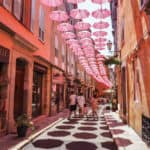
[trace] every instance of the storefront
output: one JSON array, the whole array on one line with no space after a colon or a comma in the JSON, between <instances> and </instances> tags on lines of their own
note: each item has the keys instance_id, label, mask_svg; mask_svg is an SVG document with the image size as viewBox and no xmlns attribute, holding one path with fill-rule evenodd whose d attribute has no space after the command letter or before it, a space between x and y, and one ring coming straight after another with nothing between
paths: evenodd
<instances>
[{"instance_id":1,"label":"storefront","mask_svg":"<svg viewBox=\"0 0 150 150\"><path fill-rule=\"evenodd\" d=\"M0 46L0 136L3 135L6 131L6 112L7 114L6 107L6 102L8 99L7 95L8 89L8 85L9 81L8 76L8 71L9 57L10 53L9 49L6 48L2 46Z\"/></svg>"},{"instance_id":2,"label":"storefront","mask_svg":"<svg viewBox=\"0 0 150 150\"><path fill-rule=\"evenodd\" d=\"M65 96L66 98L65 94L66 96L65 89L66 81L63 71L57 68L53 67L52 68L52 80L51 95L51 114L49 115L54 115L59 112L63 110L65 107Z\"/></svg>"},{"instance_id":3,"label":"storefront","mask_svg":"<svg viewBox=\"0 0 150 150\"><path fill-rule=\"evenodd\" d=\"M37 63L34 63L33 79L33 85L32 100L32 117L34 118L39 116L43 114L44 110L43 111L44 107L45 101L46 100L46 96L47 92L45 90L46 84L46 80L47 68L44 66Z\"/></svg>"}]
</instances>

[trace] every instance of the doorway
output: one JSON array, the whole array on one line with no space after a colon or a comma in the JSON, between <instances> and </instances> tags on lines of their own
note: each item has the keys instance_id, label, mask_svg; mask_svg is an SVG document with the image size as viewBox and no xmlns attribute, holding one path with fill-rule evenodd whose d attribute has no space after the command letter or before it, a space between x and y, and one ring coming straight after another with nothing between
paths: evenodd
<instances>
[{"instance_id":1,"label":"doorway","mask_svg":"<svg viewBox=\"0 0 150 150\"><path fill-rule=\"evenodd\" d=\"M16 60L16 71L15 75L16 73L15 80L15 85L14 100L14 119L16 120L17 117L22 114L25 113L25 107L24 103L25 105L24 94L24 84L25 72L26 64L27 64L25 60L20 58Z\"/></svg>"}]
</instances>

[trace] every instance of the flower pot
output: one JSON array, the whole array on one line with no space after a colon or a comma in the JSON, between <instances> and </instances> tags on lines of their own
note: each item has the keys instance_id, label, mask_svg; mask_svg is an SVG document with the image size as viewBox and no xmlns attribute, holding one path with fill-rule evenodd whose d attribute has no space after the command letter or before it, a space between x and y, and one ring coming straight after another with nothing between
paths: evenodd
<instances>
[{"instance_id":1,"label":"flower pot","mask_svg":"<svg viewBox=\"0 0 150 150\"><path fill-rule=\"evenodd\" d=\"M18 128L17 126L17 131L18 137L25 137L26 135L26 134L28 127L26 126L19 126Z\"/></svg>"}]
</instances>

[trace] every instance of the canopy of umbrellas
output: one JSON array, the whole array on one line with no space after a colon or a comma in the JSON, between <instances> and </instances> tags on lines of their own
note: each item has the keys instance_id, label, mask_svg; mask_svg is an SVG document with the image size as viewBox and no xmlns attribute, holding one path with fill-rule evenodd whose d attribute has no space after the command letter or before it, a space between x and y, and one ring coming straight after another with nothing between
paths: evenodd
<instances>
[{"instance_id":1,"label":"canopy of umbrellas","mask_svg":"<svg viewBox=\"0 0 150 150\"><path fill-rule=\"evenodd\" d=\"M105 59L104 55L100 54L99 51L104 50L106 45L107 39L106 40L107 32L101 29L106 29L109 27L109 23L104 19L108 17L112 14L111 13L110 10L106 8L102 8L102 4L110 2L112 0L92 0L90 1L100 6L100 9L98 9L92 12L92 14L85 9L72 9L69 14L65 11L60 10L52 11L50 14L50 18L51 20L59 22L59 25L57 26L57 30L61 32L62 36L69 47L75 54L77 56L80 63L84 68L86 72L94 77L96 81L97 81L103 84L107 87L111 87L112 85L107 76L106 69L103 63ZM57 7L63 5L63 0L41 0L42 3L51 7ZM80 20L87 18L91 15L95 18L100 20L102 21L97 22L92 25L89 23ZM86 1L87 0L65 0L69 3L76 4ZM75 25L70 24L68 20L71 18L78 20L75 24ZM92 33L90 31L91 26L92 27L99 30ZM94 39L91 37L92 36L97 37Z\"/></svg>"}]
</instances>

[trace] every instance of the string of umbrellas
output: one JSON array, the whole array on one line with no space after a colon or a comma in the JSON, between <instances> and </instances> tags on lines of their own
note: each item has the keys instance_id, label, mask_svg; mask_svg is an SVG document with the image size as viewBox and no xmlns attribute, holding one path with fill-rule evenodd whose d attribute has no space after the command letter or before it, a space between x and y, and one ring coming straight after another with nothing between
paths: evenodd
<instances>
[{"instance_id":1,"label":"string of umbrellas","mask_svg":"<svg viewBox=\"0 0 150 150\"><path fill-rule=\"evenodd\" d=\"M57 29L61 34L64 40L69 47L74 53L77 56L80 63L88 74L89 74L95 78L95 80L103 84L107 87L111 87L112 85L107 76L106 69L103 63L105 59L104 54L103 56L100 52L105 49L107 39L106 37L108 33L104 29L108 30L107 29L110 25L105 19L108 17L110 17L111 13L109 9L105 8L104 9L102 4L110 2L112 0L92 0L90 1L100 6L100 8L96 10L94 10L91 14L88 10L84 9L80 9L78 8L70 10L69 15L66 11L62 10L58 10L52 11L51 10L50 17L51 20L59 22ZM60 6L64 4L64 0L41 0L42 3L50 7L55 7L60 8L57 6ZM82 20L91 16L101 21L96 22L93 24L87 23ZM85 0L66 0L68 3L75 4L81 3L87 1ZM75 19L76 21L75 25L70 24L69 21L70 18ZM99 30L92 33L91 32L91 27L92 27ZM91 38L94 36L96 38Z\"/></svg>"}]
</instances>

